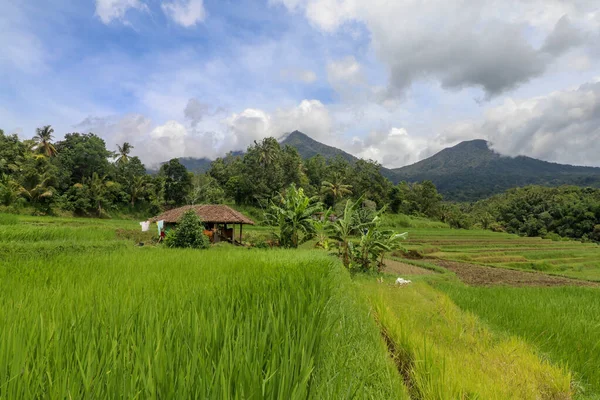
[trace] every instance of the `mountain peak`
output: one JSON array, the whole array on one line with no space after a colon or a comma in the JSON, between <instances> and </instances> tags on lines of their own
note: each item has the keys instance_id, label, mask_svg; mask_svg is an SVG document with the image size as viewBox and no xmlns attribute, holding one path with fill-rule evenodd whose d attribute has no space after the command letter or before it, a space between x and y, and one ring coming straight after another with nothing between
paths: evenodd
<instances>
[{"instance_id":1,"label":"mountain peak","mask_svg":"<svg viewBox=\"0 0 600 400\"><path fill-rule=\"evenodd\" d=\"M473 139L475 140L463 141L456 145L451 148L453 149L466 149L489 150L489 142L483 139Z\"/></svg>"},{"instance_id":2,"label":"mountain peak","mask_svg":"<svg viewBox=\"0 0 600 400\"><path fill-rule=\"evenodd\" d=\"M513 187L523 186L533 184L552 186L567 184L585 186L600 186L600 168L581 167L551 163L524 156L512 157L504 157L489 147L489 143L484 140L479 139L462 142L450 148L447 148L428 158L411 165L393 170L397 180L405 180L411 182L430 180L437 186L439 191L449 200L477 200Z\"/></svg>"},{"instance_id":3,"label":"mountain peak","mask_svg":"<svg viewBox=\"0 0 600 400\"><path fill-rule=\"evenodd\" d=\"M303 158L310 158L318 154L327 159L335 158L336 156L340 156L350 162L354 162L358 159L350 154L334 147L326 145L315 140L305 133L296 130L283 136L280 140L280 144L283 146L288 145L295 148L301 156Z\"/></svg>"}]
</instances>

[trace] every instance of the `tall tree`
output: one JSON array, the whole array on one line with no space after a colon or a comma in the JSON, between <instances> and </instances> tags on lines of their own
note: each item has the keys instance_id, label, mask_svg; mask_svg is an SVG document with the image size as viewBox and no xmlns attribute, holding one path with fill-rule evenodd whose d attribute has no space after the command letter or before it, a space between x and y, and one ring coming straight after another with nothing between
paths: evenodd
<instances>
[{"instance_id":1,"label":"tall tree","mask_svg":"<svg viewBox=\"0 0 600 400\"><path fill-rule=\"evenodd\" d=\"M55 147L52 142L53 138L54 129L49 125L36 129L36 135L34 136L34 140L36 143L36 150L47 157L51 157L57 155L57 151Z\"/></svg>"},{"instance_id":2,"label":"tall tree","mask_svg":"<svg viewBox=\"0 0 600 400\"><path fill-rule=\"evenodd\" d=\"M56 158L59 168L61 190L66 191L75 184L83 182L84 179L90 178L95 171L100 176L108 176L112 167L107 159L114 156L114 153L106 149L105 141L93 133L84 134L76 133L70 133L65 136L64 140L57 142L56 147L58 154Z\"/></svg>"},{"instance_id":3,"label":"tall tree","mask_svg":"<svg viewBox=\"0 0 600 400\"><path fill-rule=\"evenodd\" d=\"M116 161L118 165L119 164L124 164L128 162L129 160L129 155L131 151L134 147L129 143L128 142L124 142L122 146L121 145L117 145L117 149L118 149L117 153L118 157Z\"/></svg>"},{"instance_id":4,"label":"tall tree","mask_svg":"<svg viewBox=\"0 0 600 400\"><path fill-rule=\"evenodd\" d=\"M159 176L163 179L164 195L164 199L167 205L177 207L185 204L192 186L192 180L190 175L184 165L182 165L178 159L171 159L170 161L162 165L160 169Z\"/></svg>"}]
</instances>

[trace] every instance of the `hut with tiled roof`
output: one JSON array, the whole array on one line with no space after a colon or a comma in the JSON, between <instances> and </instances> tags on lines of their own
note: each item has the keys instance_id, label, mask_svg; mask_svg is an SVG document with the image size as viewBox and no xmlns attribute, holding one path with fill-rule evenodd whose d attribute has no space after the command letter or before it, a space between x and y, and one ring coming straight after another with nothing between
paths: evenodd
<instances>
[{"instance_id":1,"label":"hut with tiled roof","mask_svg":"<svg viewBox=\"0 0 600 400\"><path fill-rule=\"evenodd\" d=\"M201 218L206 228L205 233L210 237L211 242L215 243L224 240L236 243L233 226L239 225L239 243L242 243L242 229L243 225L255 225L254 221L237 211L226 205L189 205L167 211L150 219L151 222L164 221L166 226L175 226L181 218L187 211L192 210Z\"/></svg>"}]
</instances>

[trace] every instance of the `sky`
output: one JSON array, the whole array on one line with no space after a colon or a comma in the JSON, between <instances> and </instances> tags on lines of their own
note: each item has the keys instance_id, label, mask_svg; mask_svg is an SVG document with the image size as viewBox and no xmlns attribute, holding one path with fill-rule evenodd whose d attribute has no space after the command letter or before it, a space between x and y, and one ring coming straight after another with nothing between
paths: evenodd
<instances>
[{"instance_id":1,"label":"sky","mask_svg":"<svg viewBox=\"0 0 600 400\"><path fill-rule=\"evenodd\" d=\"M320 141L393 168L408 165L464 140L487 139L494 150L508 156L525 155L559 163L600 166L600 3L596 0L73 0L0 0L0 129L29 139L37 127L52 124L57 140L69 132L92 132L102 137L110 150L127 141L135 147L132 152L150 167L174 157L219 157L232 150L243 150L255 140L299 130Z\"/></svg>"}]
</instances>

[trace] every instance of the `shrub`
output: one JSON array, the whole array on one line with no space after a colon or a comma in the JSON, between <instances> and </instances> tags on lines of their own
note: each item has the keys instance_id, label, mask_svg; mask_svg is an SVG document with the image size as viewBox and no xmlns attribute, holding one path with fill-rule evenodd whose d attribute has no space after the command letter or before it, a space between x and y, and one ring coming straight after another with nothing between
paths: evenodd
<instances>
[{"instance_id":1,"label":"shrub","mask_svg":"<svg viewBox=\"0 0 600 400\"><path fill-rule=\"evenodd\" d=\"M203 234L204 227L201 220L192 209L183 215L180 220L177 229L171 231L166 235L165 240L167 247L174 248L188 248L205 249L209 247L210 243L208 237Z\"/></svg>"}]
</instances>

